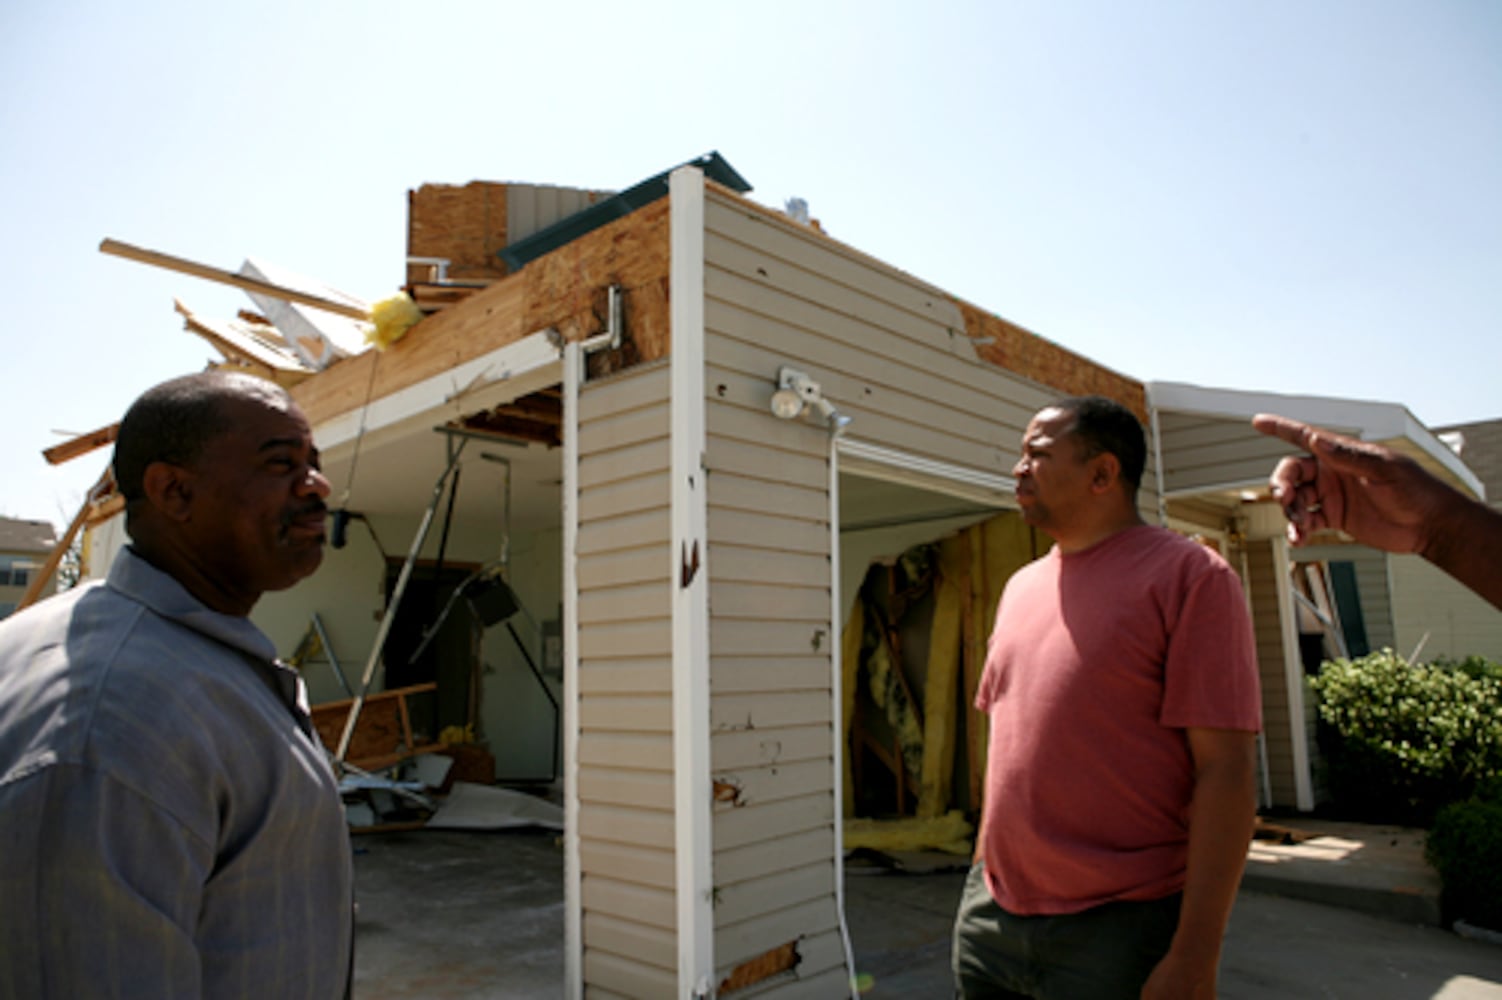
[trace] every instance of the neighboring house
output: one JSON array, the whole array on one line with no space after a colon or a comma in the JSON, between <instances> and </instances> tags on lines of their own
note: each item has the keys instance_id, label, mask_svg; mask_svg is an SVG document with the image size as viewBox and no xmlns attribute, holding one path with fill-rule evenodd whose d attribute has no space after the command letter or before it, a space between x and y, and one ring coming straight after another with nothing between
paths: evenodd
<instances>
[{"instance_id":1,"label":"neighboring house","mask_svg":"<svg viewBox=\"0 0 1502 1000\"><path fill-rule=\"evenodd\" d=\"M1250 429L1249 418L1259 412L1279 413L1394 447L1470 496L1486 495L1480 480L1436 433L1425 428L1402 406L1388 403L1224 390L1169 383L1148 383L1162 457L1164 509L1170 526L1200 531L1221 542L1223 553L1240 562L1256 622L1265 711L1263 775L1265 802L1309 811L1319 800L1315 779L1314 708L1303 679L1324 660L1391 648L1406 656L1482 654L1502 659L1502 613L1417 556L1384 554L1334 534L1317 544L1294 549L1285 542L1282 513L1267 497L1268 474L1287 447Z\"/></svg>"},{"instance_id":2,"label":"neighboring house","mask_svg":"<svg viewBox=\"0 0 1502 1000\"><path fill-rule=\"evenodd\" d=\"M15 610L45 564L56 542L54 525L45 521L24 520L0 517L0 618L7 617ZM45 584L42 590L43 597L56 591L56 579Z\"/></svg>"},{"instance_id":3,"label":"neighboring house","mask_svg":"<svg viewBox=\"0 0 1502 1000\"><path fill-rule=\"evenodd\" d=\"M1494 507L1502 508L1502 418L1438 427L1434 429L1453 449L1484 485L1489 503Z\"/></svg>"},{"instance_id":4,"label":"neighboring house","mask_svg":"<svg viewBox=\"0 0 1502 1000\"><path fill-rule=\"evenodd\" d=\"M742 196L748 185L714 154L614 195L521 185L426 186L410 195L408 290L430 314L394 345L312 369L262 334L189 316L195 333L211 330L229 362L279 374L311 420L338 507L354 515L318 575L259 604L254 617L290 653L316 613L353 683L386 628L385 686L436 680L440 693L413 725L473 725L495 755L501 778L565 780L566 996L832 996L848 990L852 968L843 920L840 623L868 562L1014 507L1010 474L1029 417L1056 396L1099 392L1125 402L1153 429L1154 452L1140 501L1147 516L1214 541L1243 571L1258 629L1269 721L1264 758L1268 802L1306 809L1314 805L1298 659L1298 613L1277 507L1255 497L1283 447L1250 431L1245 397L1190 387L1143 386ZM424 626L455 592L500 577L515 599L471 615L462 601L422 652ZM1416 422L1388 434L1462 488L1477 492L1474 478ZM316 702L342 696L333 671L311 667ZM124 542L118 516L92 529L101 554ZM1319 401L1280 398L1269 410L1320 417ZM1374 428L1338 410L1327 423L1365 432ZM408 594L393 616L386 603L403 580Z\"/></svg>"}]
</instances>

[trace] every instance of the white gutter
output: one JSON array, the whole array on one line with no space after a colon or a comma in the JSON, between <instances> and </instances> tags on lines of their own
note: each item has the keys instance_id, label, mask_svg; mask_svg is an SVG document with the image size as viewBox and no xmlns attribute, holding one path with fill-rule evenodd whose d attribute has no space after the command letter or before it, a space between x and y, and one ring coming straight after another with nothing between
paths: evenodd
<instances>
[{"instance_id":1,"label":"white gutter","mask_svg":"<svg viewBox=\"0 0 1502 1000\"><path fill-rule=\"evenodd\" d=\"M715 988L713 895L708 610L706 446L704 308L704 179L698 168L682 167L670 174L670 328L673 336L670 357L670 467L672 618L672 691L678 968L678 996L711 997Z\"/></svg>"},{"instance_id":2,"label":"white gutter","mask_svg":"<svg viewBox=\"0 0 1502 1000\"><path fill-rule=\"evenodd\" d=\"M579 719L578 598L577 554L579 527L578 488L579 443L579 390L585 358L578 342L571 342L563 349L563 472L562 495L563 542L562 584L564 652L563 675L563 739L564 823L565 957L564 996L572 1000L583 1000L582 960L582 885L579 824L580 806L578 780Z\"/></svg>"}]
</instances>

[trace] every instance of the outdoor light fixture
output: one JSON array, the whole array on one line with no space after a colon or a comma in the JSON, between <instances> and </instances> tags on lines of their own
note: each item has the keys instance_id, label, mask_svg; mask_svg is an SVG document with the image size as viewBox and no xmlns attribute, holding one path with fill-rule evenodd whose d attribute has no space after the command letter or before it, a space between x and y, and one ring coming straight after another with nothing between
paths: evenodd
<instances>
[{"instance_id":1,"label":"outdoor light fixture","mask_svg":"<svg viewBox=\"0 0 1502 1000\"><path fill-rule=\"evenodd\" d=\"M784 365L778 372L778 388L771 397L770 406L774 415L781 419L790 420L797 418L810 406L816 409L829 425L836 430L840 430L850 423L851 418L839 414L837 410L822 394L821 386L806 374Z\"/></svg>"}]
</instances>

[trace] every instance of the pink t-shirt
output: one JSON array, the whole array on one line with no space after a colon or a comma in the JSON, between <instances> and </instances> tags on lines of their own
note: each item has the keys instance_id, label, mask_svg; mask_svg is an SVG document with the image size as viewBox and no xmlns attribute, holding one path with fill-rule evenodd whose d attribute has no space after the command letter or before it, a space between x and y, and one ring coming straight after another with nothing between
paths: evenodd
<instances>
[{"instance_id":1,"label":"pink t-shirt","mask_svg":"<svg viewBox=\"0 0 1502 1000\"><path fill-rule=\"evenodd\" d=\"M1217 553L1165 529L1141 524L1085 550L1064 555L1057 548L1013 575L1002 596L975 705L991 716L983 852L991 894L1004 909L1017 914L1068 914L1110 901L1156 899L1182 889L1187 858L1187 812L1194 774L1184 729L1194 727L1257 731L1261 724L1259 682L1248 611L1238 577Z\"/></svg>"}]
</instances>

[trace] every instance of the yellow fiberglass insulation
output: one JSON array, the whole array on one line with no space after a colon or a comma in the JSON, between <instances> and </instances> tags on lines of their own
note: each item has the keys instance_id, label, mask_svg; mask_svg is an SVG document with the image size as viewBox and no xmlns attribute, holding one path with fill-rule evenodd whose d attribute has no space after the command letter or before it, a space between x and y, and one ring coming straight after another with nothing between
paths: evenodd
<instances>
[{"instance_id":1,"label":"yellow fiberglass insulation","mask_svg":"<svg viewBox=\"0 0 1502 1000\"><path fill-rule=\"evenodd\" d=\"M972 826L958 809L930 819L907 818L891 820L857 819L846 820L842 826L845 851L866 848L881 851L913 851L934 850L966 856L972 852Z\"/></svg>"},{"instance_id":2,"label":"yellow fiberglass insulation","mask_svg":"<svg viewBox=\"0 0 1502 1000\"><path fill-rule=\"evenodd\" d=\"M398 293L374 303L371 309L371 318L374 325L366 334L366 340L379 350L384 350L405 335L409 329L423 319L423 313L406 293Z\"/></svg>"},{"instance_id":3,"label":"yellow fiberglass insulation","mask_svg":"<svg viewBox=\"0 0 1502 1000\"><path fill-rule=\"evenodd\" d=\"M865 664L868 680L868 689L874 702L894 728L908 776L915 781L921 776L923 755L923 729L922 722L903 685L893 671L899 668L892 662L890 646L884 641L879 641Z\"/></svg>"}]
</instances>

